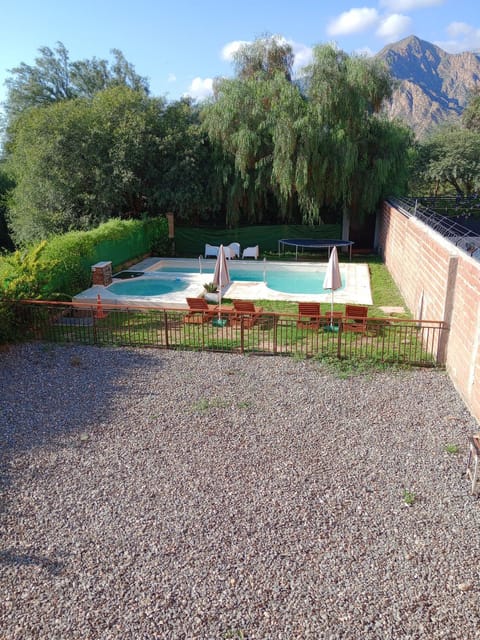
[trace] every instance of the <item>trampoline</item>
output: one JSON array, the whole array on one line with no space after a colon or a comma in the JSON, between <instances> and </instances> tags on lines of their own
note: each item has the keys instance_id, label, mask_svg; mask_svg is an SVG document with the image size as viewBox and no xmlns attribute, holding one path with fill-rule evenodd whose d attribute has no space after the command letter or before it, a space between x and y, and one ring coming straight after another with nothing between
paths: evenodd
<instances>
[{"instance_id":1,"label":"trampoline","mask_svg":"<svg viewBox=\"0 0 480 640\"><path fill-rule=\"evenodd\" d=\"M310 239L282 239L278 241L278 251L279 255L285 250L285 246L291 246L295 247L295 251L296 261L298 258L298 249L301 248L303 254L303 249L327 249L329 257L333 247L342 248L348 247L349 251L349 256L350 262L352 257L352 249L353 241L332 239Z\"/></svg>"}]
</instances>

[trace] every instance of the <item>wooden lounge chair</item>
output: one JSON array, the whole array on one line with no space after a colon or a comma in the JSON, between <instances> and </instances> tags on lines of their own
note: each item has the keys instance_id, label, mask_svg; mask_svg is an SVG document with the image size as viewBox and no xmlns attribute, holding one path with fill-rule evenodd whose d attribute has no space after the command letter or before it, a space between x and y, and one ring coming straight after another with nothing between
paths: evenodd
<instances>
[{"instance_id":1,"label":"wooden lounge chair","mask_svg":"<svg viewBox=\"0 0 480 640\"><path fill-rule=\"evenodd\" d=\"M312 302L298 302L298 311L297 328L304 329L319 329L321 317L320 303Z\"/></svg>"},{"instance_id":2,"label":"wooden lounge chair","mask_svg":"<svg viewBox=\"0 0 480 640\"><path fill-rule=\"evenodd\" d=\"M242 324L246 328L250 328L256 324L263 312L263 308L254 306L254 305L251 301L233 300L233 308L234 312L231 321L232 325L237 325Z\"/></svg>"},{"instance_id":3,"label":"wooden lounge chair","mask_svg":"<svg viewBox=\"0 0 480 640\"><path fill-rule=\"evenodd\" d=\"M210 320L214 317L218 309L218 305L209 305L204 298L186 298L189 309L187 313L184 317L184 322L188 324L201 324Z\"/></svg>"},{"instance_id":4,"label":"wooden lounge chair","mask_svg":"<svg viewBox=\"0 0 480 640\"><path fill-rule=\"evenodd\" d=\"M343 331L348 331L360 333L366 333L367 327L367 320L368 308L367 306L353 305L346 304L343 326Z\"/></svg>"}]
</instances>

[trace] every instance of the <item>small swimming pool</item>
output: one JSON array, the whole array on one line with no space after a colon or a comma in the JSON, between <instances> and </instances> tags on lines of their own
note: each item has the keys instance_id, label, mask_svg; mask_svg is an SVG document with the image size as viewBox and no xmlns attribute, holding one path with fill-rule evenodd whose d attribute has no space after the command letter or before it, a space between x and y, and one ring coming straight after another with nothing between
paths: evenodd
<instances>
[{"instance_id":1,"label":"small swimming pool","mask_svg":"<svg viewBox=\"0 0 480 640\"><path fill-rule=\"evenodd\" d=\"M144 278L140 277L135 279L125 280L119 282L115 282L108 287L108 290L114 294L121 296L147 297L171 294L172 293L183 291L189 286L189 281L179 278L170 279L150 278Z\"/></svg>"}]
</instances>

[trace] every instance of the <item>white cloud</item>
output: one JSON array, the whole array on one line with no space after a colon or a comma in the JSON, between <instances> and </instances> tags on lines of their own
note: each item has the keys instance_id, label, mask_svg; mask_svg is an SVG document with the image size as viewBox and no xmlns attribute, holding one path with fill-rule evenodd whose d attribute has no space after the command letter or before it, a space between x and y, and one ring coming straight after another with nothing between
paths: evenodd
<instances>
[{"instance_id":1,"label":"white cloud","mask_svg":"<svg viewBox=\"0 0 480 640\"><path fill-rule=\"evenodd\" d=\"M241 46L251 44L247 41L243 41L239 40L240 41L233 41L227 44L222 48L221 55L221 59L228 61L232 61L234 54L238 51Z\"/></svg>"},{"instance_id":2,"label":"white cloud","mask_svg":"<svg viewBox=\"0 0 480 640\"><path fill-rule=\"evenodd\" d=\"M376 31L376 35L387 41L394 41L399 39L409 31L412 21L410 17L398 14L391 14L380 21L380 24Z\"/></svg>"},{"instance_id":3,"label":"white cloud","mask_svg":"<svg viewBox=\"0 0 480 640\"><path fill-rule=\"evenodd\" d=\"M408 11L440 5L444 4L444 0L380 0L380 6L384 7L388 10L393 12L397 12Z\"/></svg>"},{"instance_id":4,"label":"white cloud","mask_svg":"<svg viewBox=\"0 0 480 640\"><path fill-rule=\"evenodd\" d=\"M364 31L377 24L379 19L379 15L376 9L363 7L365 8L354 8L342 13L336 18L330 22L327 28L328 34L332 36L345 35Z\"/></svg>"},{"instance_id":5,"label":"white cloud","mask_svg":"<svg viewBox=\"0 0 480 640\"><path fill-rule=\"evenodd\" d=\"M186 95L196 99L204 99L212 95L213 91L213 78L205 78L195 77L192 81L186 93Z\"/></svg>"},{"instance_id":6,"label":"white cloud","mask_svg":"<svg viewBox=\"0 0 480 640\"><path fill-rule=\"evenodd\" d=\"M178 80L177 79L174 73L169 73L167 80L168 83L174 83Z\"/></svg>"},{"instance_id":7,"label":"white cloud","mask_svg":"<svg viewBox=\"0 0 480 640\"><path fill-rule=\"evenodd\" d=\"M454 22L447 26L447 34L453 38L464 37L470 37L478 31L478 30L474 28L470 25L466 23L462 22Z\"/></svg>"},{"instance_id":8,"label":"white cloud","mask_svg":"<svg viewBox=\"0 0 480 640\"><path fill-rule=\"evenodd\" d=\"M447 28L447 33L450 37L450 39L446 41L436 41L435 44L445 50L451 53L455 53L472 50L480 50L480 29L474 27L466 23L460 22L452 22Z\"/></svg>"},{"instance_id":9,"label":"white cloud","mask_svg":"<svg viewBox=\"0 0 480 640\"><path fill-rule=\"evenodd\" d=\"M364 46L355 50L355 53L362 56L371 57L375 55L375 52L369 47L368 46Z\"/></svg>"},{"instance_id":10,"label":"white cloud","mask_svg":"<svg viewBox=\"0 0 480 640\"><path fill-rule=\"evenodd\" d=\"M312 61L312 56L313 52L312 48L307 46L300 43L296 43L290 40L289 43L292 48L295 57L293 67L297 69L307 65Z\"/></svg>"}]
</instances>

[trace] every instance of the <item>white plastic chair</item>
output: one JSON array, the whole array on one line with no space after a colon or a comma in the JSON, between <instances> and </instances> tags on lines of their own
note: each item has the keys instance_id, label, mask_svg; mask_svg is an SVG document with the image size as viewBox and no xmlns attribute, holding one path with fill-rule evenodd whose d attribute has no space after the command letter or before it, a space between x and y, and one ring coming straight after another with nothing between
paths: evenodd
<instances>
[{"instance_id":1,"label":"white plastic chair","mask_svg":"<svg viewBox=\"0 0 480 640\"><path fill-rule=\"evenodd\" d=\"M212 245L208 244L205 244L205 250L204 257L206 258L209 256L217 257L218 256L219 246Z\"/></svg>"},{"instance_id":2,"label":"white plastic chair","mask_svg":"<svg viewBox=\"0 0 480 640\"><path fill-rule=\"evenodd\" d=\"M225 258L228 260L232 260L230 259L234 258L234 252L231 248L230 246L224 246L224 250Z\"/></svg>"},{"instance_id":3,"label":"white plastic chair","mask_svg":"<svg viewBox=\"0 0 480 640\"><path fill-rule=\"evenodd\" d=\"M256 259L258 259L259 255L259 245L258 245L251 247L247 247L243 250L242 259L248 257L252 257Z\"/></svg>"},{"instance_id":4,"label":"white plastic chair","mask_svg":"<svg viewBox=\"0 0 480 640\"><path fill-rule=\"evenodd\" d=\"M240 243L236 242L233 242L228 245L232 253L232 257L235 258L240 258Z\"/></svg>"}]
</instances>

